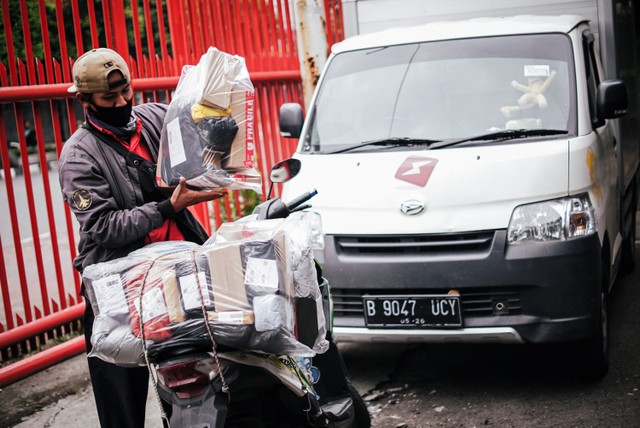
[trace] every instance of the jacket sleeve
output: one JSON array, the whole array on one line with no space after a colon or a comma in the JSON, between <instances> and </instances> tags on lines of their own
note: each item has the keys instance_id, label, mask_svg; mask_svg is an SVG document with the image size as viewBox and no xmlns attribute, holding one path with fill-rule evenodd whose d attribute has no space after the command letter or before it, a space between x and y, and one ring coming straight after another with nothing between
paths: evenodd
<instances>
[{"instance_id":1,"label":"jacket sleeve","mask_svg":"<svg viewBox=\"0 0 640 428\"><path fill-rule=\"evenodd\" d=\"M151 202L136 207L135 191L130 180L123 180L113 183L107 178L116 175L128 176L124 163L110 162L108 158L100 162L90 155L83 145L96 143L85 134L85 138L75 139L66 143L61 154L60 161L59 179L64 200L68 203L76 217L81 231L97 244L106 248L115 248L122 247L142 239L151 231L161 226L165 219L175 215L169 201ZM114 173L110 172L109 167Z\"/></svg>"}]
</instances>

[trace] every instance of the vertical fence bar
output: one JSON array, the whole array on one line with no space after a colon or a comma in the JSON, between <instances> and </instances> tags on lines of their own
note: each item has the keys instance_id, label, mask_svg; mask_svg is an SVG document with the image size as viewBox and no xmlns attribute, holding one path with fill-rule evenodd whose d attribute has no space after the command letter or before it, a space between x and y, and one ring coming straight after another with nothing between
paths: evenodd
<instances>
[{"instance_id":1,"label":"vertical fence bar","mask_svg":"<svg viewBox=\"0 0 640 428\"><path fill-rule=\"evenodd\" d=\"M32 237L36 259L36 267L38 275L39 286L45 314L49 314L49 307L48 294L46 286L46 279L44 273L43 260L40 242L40 236L39 229L35 215L36 210L33 191L33 185L29 163L28 152L24 132L24 123L22 113L18 104L14 104L14 113L16 120L22 165L27 203L29 211L29 216ZM18 259L18 264L21 271L25 271L24 258ZM23 245L21 241L15 245ZM28 317L26 321L31 321Z\"/></svg>"},{"instance_id":2,"label":"vertical fence bar","mask_svg":"<svg viewBox=\"0 0 640 428\"><path fill-rule=\"evenodd\" d=\"M3 304L5 313L7 328L10 329L14 328L13 313L5 268L6 264L3 250L3 246L0 244L0 260L2 263L2 269L0 277L0 285L2 289ZM0 157L2 161L4 176L6 184L8 199L10 201L14 200L13 191L13 186L9 156L8 145L5 132L0 133ZM4 122L3 115L0 113L0 128L4 129ZM12 223L15 219L10 210L10 215ZM23 281L21 276L21 284L26 283L27 280ZM15 243L15 235L14 237L14 245ZM1 83L6 83L6 80ZM0 238L0 243L1 244L1 236Z\"/></svg>"},{"instance_id":3,"label":"vertical fence bar","mask_svg":"<svg viewBox=\"0 0 640 428\"><path fill-rule=\"evenodd\" d=\"M116 51L124 58L129 59L130 56L126 22L125 13L123 0L110 0L111 8L111 15L113 28L121 31L114 31L114 46Z\"/></svg>"},{"instance_id":4,"label":"vertical fence bar","mask_svg":"<svg viewBox=\"0 0 640 428\"><path fill-rule=\"evenodd\" d=\"M149 0L143 0L143 8L145 20L145 25L147 41L148 56L151 66L152 71L151 76L159 76L157 66L155 48L154 33L153 28Z\"/></svg>"},{"instance_id":5,"label":"vertical fence bar","mask_svg":"<svg viewBox=\"0 0 640 428\"><path fill-rule=\"evenodd\" d=\"M143 59L144 55L142 47L141 34L140 30L139 19L136 0L130 0L131 14L131 20L133 31L134 42L135 50L135 56L131 56L136 59L137 65L137 71L135 74L136 77L145 77L144 63Z\"/></svg>"},{"instance_id":6,"label":"vertical fence bar","mask_svg":"<svg viewBox=\"0 0 640 428\"><path fill-rule=\"evenodd\" d=\"M49 36L48 24L47 17L46 8L44 0L39 0L40 27L42 39L42 43L44 50L44 60L46 71L47 79L46 79L48 83L54 83L53 66L53 60L51 52L51 44Z\"/></svg>"},{"instance_id":7,"label":"vertical fence bar","mask_svg":"<svg viewBox=\"0 0 640 428\"><path fill-rule=\"evenodd\" d=\"M203 54L202 32L205 27L201 26L202 22L200 14L200 1L192 1L188 2L189 8L189 32L190 36L189 38L192 44L191 55L190 59L192 64L197 63L197 58Z\"/></svg>"},{"instance_id":8,"label":"vertical fence bar","mask_svg":"<svg viewBox=\"0 0 640 428\"><path fill-rule=\"evenodd\" d=\"M59 304L62 308L66 307L64 288L64 282L61 268L61 264L57 233L55 223L53 204L51 192L51 187L49 179L48 168L44 144L42 123L39 110L35 102L32 102L32 107L36 129L36 136L38 140L40 167L43 184L45 203L51 241L52 253L59 297ZM43 299L47 298L47 304L43 302L46 315L50 314L48 297L48 293L44 293ZM46 291L47 281L44 275L44 268L43 270L42 285Z\"/></svg>"},{"instance_id":9,"label":"vertical fence bar","mask_svg":"<svg viewBox=\"0 0 640 428\"><path fill-rule=\"evenodd\" d=\"M288 45L289 49L288 54L289 61L288 66L292 68L298 68L297 61L297 44L293 33L293 29L291 17L291 13L288 0L282 0L284 4L284 8L285 12L283 18L283 27L286 26L286 35L285 39L288 41Z\"/></svg>"},{"instance_id":10,"label":"vertical fence bar","mask_svg":"<svg viewBox=\"0 0 640 428\"><path fill-rule=\"evenodd\" d=\"M87 0L87 4L89 20L90 32L91 36L92 48L96 48L101 46L98 35L97 27L97 23L94 2L93 0Z\"/></svg>"},{"instance_id":11,"label":"vertical fence bar","mask_svg":"<svg viewBox=\"0 0 640 428\"><path fill-rule=\"evenodd\" d=\"M234 53L232 49L230 49L230 44L228 40L229 35L227 33L225 29L223 17L223 13L221 5L219 2L212 3L208 3L211 9L211 16L212 22L214 27L219 29L216 35L216 39L213 43L218 49L232 53Z\"/></svg>"},{"instance_id":12,"label":"vertical fence bar","mask_svg":"<svg viewBox=\"0 0 640 428\"><path fill-rule=\"evenodd\" d=\"M167 76L169 74L169 70L168 63L169 55L167 46L168 46L166 38L166 30L164 20L164 15L163 11L162 0L157 0L156 3L157 18L158 22L160 39L160 45L162 57L162 64L163 76ZM172 70L173 74L178 74L177 70Z\"/></svg>"},{"instance_id":13,"label":"vertical fence bar","mask_svg":"<svg viewBox=\"0 0 640 428\"><path fill-rule=\"evenodd\" d=\"M170 37L172 44L172 48L173 58L175 62L174 67L174 73L179 74L182 66L185 62L185 57L184 57L186 50L184 44L184 26L182 23L183 17L180 0L167 0L167 8Z\"/></svg>"},{"instance_id":14,"label":"vertical fence bar","mask_svg":"<svg viewBox=\"0 0 640 428\"><path fill-rule=\"evenodd\" d=\"M17 67L15 59L16 58L13 39L10 12L8 0L2 0L2 8L3 22L7 47L7 54L9 70L9 74L11 78L11 85L18 85L18 78Z\"/></svg>"},{"instance_id":15,"label":"vertical fence bar","mask_svg":"<svg viewBox=\"0 0 640 428\"><path fill-rule=\"evenodd\" d=\"M227 51L236 54L242 53L244 57L244 51L241 47L241 44L238 38L230 36L233 34L240 34L240 31L233 32L232 21L232 15L229 2L224 2L223 0L221 9L222 15L222 21L224 32L229 38L227 39L229 43L226 47Z\"/></svg>"},{"instance_id":16,"label":"vertical fence bar","mask_svg":"<svg viewBox=\"0 0 640 428\"><path fill-rule=\"evenodd\" d=\"M255 27L253 25L253 19L255 18L250 15L249 2L251 0L243 0L240 2L242 9L241 13L247 18L242 22L242 35L241 39L243 43L243 47L242 51L244 56L248 58L248 64L250 64L250 70L264 70L259 66L261 54L257 56L254 48L256 45L252 39L252 37L256 35Z\"/></svg>"},{"instance_id":17,"label":"vertical fence bar","mask_svg":"<svg viewBox=\"0 0 640 428\"><path fill-rule=\"evenodd\" d=\"M24 131L24 124L21 109L14 103L14 110L16 118L16 123L24 174L27 200L31 222L31 227L32 237L36 258L36 264L42 301L42 305L45 315L50 314L50 309L46 277L44 267L40 236L38 224L35 215L35 203L28 151ZM27 63L27 74L25 77L26 82L30 84L37 84L35 67L28 12L26 1L21 0L21 21L23 32L23 38ZM39 121L39 116L33 107L32 102L32 110L36 119ZM36 123L36 127L40 127L40 132L39 139L43 138L40 123ZM40 149L44 152L44 144Z\"/></svg>"},{"instance_id":18,"label":"vertical fence bar","mask_svg":"<svg viewBox=\"0 0 640 428\"><path fill-rule=\"evenodd\" d=\"M265 71L264 61L263 63L264 51L260 40L264 40L261 36L261 30L263 30L261 23L258 19L261 12L259 6L262 0L251 1L247 0L244 2L246 15L249 19L250 25L245 26L246 30L245 34L247 42L247 53L251 52L253 63L252 67L256 70Z\"/></svg>"},{"instance_id":19,"label":"vertical fence bar","mask_svg":"<svg viewBox=\"0 0 640 428\"><path fill-rule=\"evenodd\" d=\"M280 38L275 16L275 7L273 7L278 2L273 2L272 7L268 7L266 13L265 17L268 21L266 26L268 45L270 47L269 64L269 70L277 70L279 63L278 59L282 57L283 50L281 45L279 42Z\"/></svg>"},{"instance_id":20,"label":"vertical fence bar","mask_svg":"<svg viewBox=\"0 0 640 428\"><path fill-rule=\"evenodd\" d=\"M24 264L24 256L22 249L15 198L13 187L13 182L11 174L5 174L5 178L9 210L9 216L11 221L14 247L15 248L21 295L22 299L25 318L27 322L33 321L31 306ZM0 148L3 153L3 165L8 165L8 144L5 133L0 133ZM0 114L0 129L6 129L4 123L3 115Z\"/></svg>"},{"instance_id":21,"label":"vertical fence bar","mask_svg":"<svg viewBox=\"0 0 640 428\"><path fill-rule=\"evenodd\" d=\"M76 58L84 53L84 48L82 34L81 20L79 10L79 6L77 1L72 1L71 3L72 11L73 23L75 35L76 47Z\"/></svg>"},{"instance_id":22,"label":"vertical fence bar","mask_svg":"<svg viewBox=\"0 0 640 428\"><path fill-rule=\"evenodd\" d=\"M50 100L50 105L54 136L54 140L56 144L56 158L59 159L60 152L62 148L62 133L60 127L60 117L57 104L54 100ZM73 224L71 218L70 208L65 204L63 206L64 210L67 238L68 236L69 246L71 253L71 263L75 257L75 244ZM64 287L64 279L58 279L59 283L59 295L62 309L67 307L66 291ZM79 277L75 269L73 272L73 276L75 287L76 295L79 293L80 289ZM58 261L56 262L61 264L61 260L57 246L53 246L58 254L56 257ZM55 227L51 229L55 230ZM57 272L59 271L57 266Z\"/></svg>"},{"instance_id":23,"label":"vertical fence bar","mask_svg":"<svg viewBox=\"0 0 640 428\"><path fill-rule=\"evenodd\" d=\"M202 27L205 31L202 31L204 39L204 45L206 49L210 46L216 46L216 32L212 30L216 28L213 24L213 16L211 8L213 3L210 1L206 1L202 3L202 10L203 15L202 22ZM211 31L207 31L207 29L211 29Z\"/></svg>"},{"instance_id":24,"label":"vertical fence bar","mask_svg":"<svg viewBox=\"0 0 640 428\"><path fill-rule=\"evenodd\" d=\"M10 294L8 285L8 281L5 266L6 266L5 261L4 252L2 244L2 239L0 235L0 263L3 263L0 267L0 292L2 297L4 313L5 317L5 326L0 322L0 333L6 329L14 329L13 316L13 311L12 311Z\"/></svg>"},{"instance_id":25,"label":"vertical fence bar","mask_svg":"<svg viewBox=\"0 0 640 428\"><path fill-rule=\"evenodd\" d=\"M65 215L65 222L68 240L69 240L69 258L70 256L71 266L77 255L75 241L74 230L70 207L65 203L63 207ZM65 101L69 126L71 133L75 132L76 126L75 113L73 109L73 101L67 98ZM74 270L75 297L79 295L81 290L81 284L78 273ZM57 158L59 159L60 153L62 149L62 138L60 134L55 137ZM57 108L53 110L57 117Z\"/></svg>"},{"instance_id":26,"label":"vertical fence bar","mask_svg":"<svg viewBox=\"0 0 640 428\"><path fill-rule=\"evenodd\" d=\"M113 49L113 36L112 34L110 10L108 1L102 1L103 23L107 23L103 26L105 34L105 42L104 47L108 48Z\"/></svg>"},{"instance_id":27,"label":"vertical fence bar","mask_svg":"<svg viewBox=\"0 0 640 428\"><path fill-rule=\"evenodd\" d=\"M56 21L58 32L58 42L59 42L62 67L62 73L64 81L70 81L71 79L70 66L66 40L66 34L64 24L64 18L63 11L62 0L56 0Z\"/></svg>"},{"instance_id":28,"label":"vertical fence bar","mask_svg":"<svg viewBox=\"0 0 640 428\"><path fill-rule=\"evenodd\" d=\"M47 209L50 231L54 264L58 288L59 307L63 309L67 307L67 302L65 296L64 282L57 233L51 196L51 188L48 174L43 174L44 186L47 205ZM55 77L53 74L53 60L50 45L47 15L44 0L39 0L39 6L41 31L47 75L47 80L50 84L55 82ZM38 139L38 143L40 158L41 171L47 171L49 166L44 147L44 133L39 118L36 122L37 126L36 135ZM59 129L57 110L54 110L54 103L50 100L49 105L51 112L52 123L56 140L60 134ZM34 117L36 109L34 109Z\"/></svg>"},{"instance_id":29,"label":"vertical fence bar","mask_svg":"<svg viewBox=\"0 0 640 428\"><path fill-rule=\"evenodd\" d=\"M26 0L21 0L20 5L21 17L23 33L23 38L24 46L27 58L28 81L32 84L36 84L36 78L35 69L33 61L33 53L31 37L30 32L30 28L28 12Z\"/></svg>"}]
</instances>

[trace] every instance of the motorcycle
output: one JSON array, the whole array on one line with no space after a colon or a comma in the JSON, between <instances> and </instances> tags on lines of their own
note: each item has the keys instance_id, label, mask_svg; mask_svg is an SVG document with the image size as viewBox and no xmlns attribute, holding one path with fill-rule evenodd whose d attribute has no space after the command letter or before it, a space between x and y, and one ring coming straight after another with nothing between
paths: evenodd
<instances>
[{"instance_id":1,"label":"motorcycle","mask_svg":"<svg viewBox=\"0 0 640 428\"><path fill-rule=\"evenodd\" d=\"M322 275L321 266L315 261L316 273L321 292L328 349L312 357L287 356L241 350L215 342L209 329L210 340L186 337L150 345L146 352L158 398L171 405L170 416L163 413L165 424L172 427L191 427L210 428L243 426L252 427L348 427L367 428L371 424L369 412L364 401L349 379L345 364L332 338L331 327L331 300L329 283ZM310 207L307 202L317 193L314 189L286 203L279 198L269 198L254 209L251 219L259 221L285 218L294 213ZM275 165L270 174L270 196L274 184L287 181L296 175L300 168L300 161L289 159ZM312 308L301 298L297 309L302 312Z\"/></svg>"}]
</instances>

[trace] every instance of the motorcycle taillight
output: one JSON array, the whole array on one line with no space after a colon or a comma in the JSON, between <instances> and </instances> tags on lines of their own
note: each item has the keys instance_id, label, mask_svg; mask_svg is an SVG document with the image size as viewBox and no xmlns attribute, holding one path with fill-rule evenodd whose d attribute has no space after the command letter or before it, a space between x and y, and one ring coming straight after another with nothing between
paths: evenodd
<instances>
[{"instance_id":1,"label":"motorcycle taillight","mask_svg":"<svg viewBox=\"0 0 640 428\"><path fill-rule=\"evenodd\" d=\"M210 381L208 374L195 370L199 363L199 360L193 360L160 367L157 370L160 381L163 385L175 392L178 397L182 399L190 398L198 396L202 394Z\"/></svg>"}]
</instances>

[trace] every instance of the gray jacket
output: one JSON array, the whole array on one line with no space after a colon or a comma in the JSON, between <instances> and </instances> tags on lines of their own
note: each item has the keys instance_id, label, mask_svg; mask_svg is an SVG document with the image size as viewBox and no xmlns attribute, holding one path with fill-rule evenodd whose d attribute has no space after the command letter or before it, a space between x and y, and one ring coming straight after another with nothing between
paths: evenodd
<instances>
[{"instance_id":1,"label":"gray jacket","mask_svg":"<svg viewBox=\"0 0 640 428\"><path fill-rule=\"evenodd\" d=\"M81 272L89 265L125 256L130 252L144 246L144 239L149 232L161 226L166 219L175 217L179 227L186 239L201 244L208 238L204 230L187 209L175 214L168 198L159 202L146 202L141 189L138 169L127 164L124 157L106 143L98 139L87 129L79 128L64 144L59 161L59 178L64 200L70 206L80 225L80 239L78 245L78 255L74 261L74 267ZM154 162L157 158L162 126L168 105L149 103L134 107L135 114L143 121L142 139L146 142Z\"/></svg>"}]
</instances>

